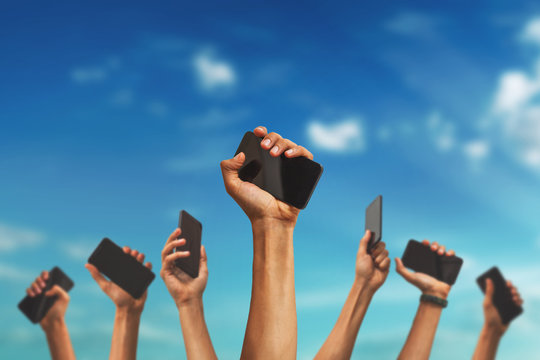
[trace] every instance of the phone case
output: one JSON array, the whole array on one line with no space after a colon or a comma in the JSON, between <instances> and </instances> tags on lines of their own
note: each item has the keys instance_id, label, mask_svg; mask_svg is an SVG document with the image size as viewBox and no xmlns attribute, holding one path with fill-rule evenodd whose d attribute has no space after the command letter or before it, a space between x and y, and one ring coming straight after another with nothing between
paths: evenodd
<instances>
[{"instance_id":1,"label":"phone case","mask_svg":"<svg viewBox=\"0 0 540 360\"><path fill-rule=\"evenodd\" d=\"M175 249L175 251L190 251L190 256L186 258L180 258L175 261L176 266L177 266L193 278L197 278L199 274L200 253L202 233L202 224L187 212L182 210L179 216L179 227L182 231L179 239L182 238L186 239L186 244Z\"/></svg>"},{"instance_id":2,"label":"phone case","mask_svg":"<svg viewBox=\"0 0 540 360\"><path fill-rule=\"evenodd\" d=\"M302 209L306 207L321 176L323 169L321 165L305 157L288 158L283 154L278 157L271 156L268 150L262 149L260 145L262 139L258 137L252 132L248 131L244 136L235 154L242 152L246 155L244 165L239 171L239 176L243 181L247 181L252 183L271 194L276 198L297 208Z\"/></svg>"},{"instance_id":3,"label":"phone case","mask_svg":"<svg viewBox=\"0 0 540 360\"><path fill-rule=\"evenodd\" d=\"M58 285L67 292L73 288L74 284L72 280L58 267L54 267L49 273L49 278L46 282L46 286L43 290L42 293L34 297L27 296L19 302L18 307L27 317L32 323L36 324L40 322L57 300L56 296L47 297L43 294L51 289L54 285Z\"/></svg>"},{"instance_id":4,"label":"phone case","mask_svg":"<svg viewBox=\"0 0 540 360\"><path fill-rule=\"evenodd\" d=\"M93 265L113 282L130 294L133 298L137 299L141 297L155 277L154 273L130 255L123 252L122 248L117 245L108 238L104 238L88 259L88 263Z\"/></svg>"},{"instance_id":5,"label":"phone case","mask_svg":"<svg viewBox=\"0 0 540 360\"><path fill-rule=\"evenodd\" d=\"M496 267L493 267L477 278L477 283L484 294L486 286L485 282L488 278L492 280L495 287L495 290L492 299L495 306L502 320L503 324L507 324L517 317L523 312L523 308L515 303L512 299L512 295L500 270Z\"/></svg>"},{"instance_id":6,"label":"phone case","mask_svg":"<svg viewBox=\"0 0 540 360\"><path fill-rule=\"evenodd\" d=\"M421 242L411 239L408 243L406 248L402 257L402 261L405 266L417 272L421 272L431 276L450 285L454 284L456 280L463 263L462 259L456 256L439 255L431 250L429 246L423 245Z\"/></svg>"},{"instance_id":7,"label":"phone case","mask_svg":"<svg viewBox=\"0 0 540 360\"><path fill-rule=\"evenodd\" d=\"M382 239L382 195L378 195L375 199L366 209L365 222L365 230L371 230L371 238L367 249L371 249Z\"/></svg>"}]
</instances>

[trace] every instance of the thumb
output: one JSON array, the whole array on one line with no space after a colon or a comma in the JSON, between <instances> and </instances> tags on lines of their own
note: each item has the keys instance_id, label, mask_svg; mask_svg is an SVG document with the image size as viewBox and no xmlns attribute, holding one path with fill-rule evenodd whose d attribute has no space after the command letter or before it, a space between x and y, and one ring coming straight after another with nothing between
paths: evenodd
<instances>
[{"instance_id":1,"label":"thumb","mask_svg":"<svg viewBox=\"0 0 540 360\"><path fill-rule=\"evenodd\" d=\"M56 296L60 299L65 300L69 300L69 296L66 291L59 286L58 285L54 285L53 287L44 294L47 297Z\"/></svg>"},{"instance_id":2,"label":"thumb","mask_svg":"<svg viewBox=\"0 0 540 360\"><path fill-rule=\"evenodd\" d=\"M200 254L200 271L207 271L207 254L204 246L201 245Z\"/></svg>"},{"instance_id":3,"label":"thumb","mask_svg":"<svg viewBox=\"0 0 540 360\"><path fill-rule=\"evenodd\" d=\"M488 304L492 302L493 294L494 296L495 287L492 280L488 278L485 282L486 287L485 288L485 295L484 302Z\"/></svg>"},{"instance_id":4,"label":"thumb","mask_svg":"<svg viewBox=\"0 0 540 360\"><path fill-rule=\"evenodd\" d=\"M403 264L401 259L397 257L395 259L396 266L396 270L403 278L409 282L412 282L414 277L414 274L409 271Z\"/></svg>"},{"instance_id":5,"label":"thumb","mask_svg":"<svg viewBox=\"0 0 540 360\"><path fill-rule=\"evenodd\" d=\"M360 242L359 249L359 253L362 254L366 254L367 252L368 245L371 238L371 232L370 230L366 230L366 231Z\"/></svg>"},{"instance_id":6,"label":"thumb","mask_svg":"<svg viewBox=\"0 0 540 360\"><path fill-rule=\"evenodd\" d=\"M242 152L238 154L233 158L228 160L223 160L221 163L221 168L226 188L229 192L230 187L236 184L241 181L238 176L238 171L242 166L245 160L245 154Z\"/></svg>"},{"instance_id":7,"label":"thumb","mask_svg":"<svg viewBox=\"0 0 540 360\"><path fill-rule=\"evenodd\" d=\"M104 292L105 290L106 285L107 287L108 282L95 266L90 264L85 264L85 268L89 271L92 277L97 283Z\"/></svg>"}]
</instances>

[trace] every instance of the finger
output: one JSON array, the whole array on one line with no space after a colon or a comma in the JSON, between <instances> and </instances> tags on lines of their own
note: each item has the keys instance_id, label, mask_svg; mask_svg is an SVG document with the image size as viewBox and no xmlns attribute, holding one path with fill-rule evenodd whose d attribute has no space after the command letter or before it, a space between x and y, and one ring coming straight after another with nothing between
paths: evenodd
<instances>
[{"instance_id":1,"label":"finger","mask_svg":"<svg viewBox=\"0 0 540 360\"><path fill-rule=\"evenodd\" d=\"M143 263L145 258L145 254L143 253L139 253L136 258L138 262Z\"/></svg>"},{"instance_id":2,"label":"finger","mask_svg":"<svg viewBox=\"0 0 540 360\"><path fill-rule=\"evenodd\" d=\"M303 156L311 160L314 158L312 153L308 150L302 146L297 146L295 147L290 149L285 152L285 155L289 158L291 158Z\"/></svg>"},{"instance_id":3,"label":"finger","mask_svg":"<svg viewBox=\"0 0 540 360\"><path fill-rule=\"evenodd\" d=\"M153 267L151 263L152 262L148 262L145 264L145 268L146 267L150 270L152 270L152 266Z\"/></svg>"},{"instance_id":4,"label":"finger","mask_svg":"<svg viewBox=\"0 0 540 360\"><path fill-rule=\"evenodd\" d=\"M49 272L47 271L42 271L41 275L40 275L43 280L47 281L49 278Z\"/></svg>"},{"instance_id":5,"label":"finger","mask_svg":"<svg viewBox=\"0 0 540 360\"><path fill-rule=\"evenodd\" d=\"M422 244L427 246L431 245L430 244L429 240L425 239L423 241L422 239Z\"/></svg>"},{"instance_id":6,"label":"finger","mask_svg":"<svg viewBox=\"0 0 540 360\"><path fill-rule=\"evenodd\" d=\"M385 243L381 241L382 242L377 243L373 249L371 251L371 255L374 259L385 250Z\"/></svg>"},{"instance_id":7,"label":"finger","mask_svg":"<svg viewBox=\"0 0 540 360\"><path fill-rule=\"evenodd\" d=\"M181 233L182 232L180 228L177 228L172 232L168 238L166 243L168 243L172 241L177 240Z\"/></svg>"},{"instance_id":8,"label":"finger","mask_svg":"<svg viewBox=\"0 0 540 360\"><path fill-rule=\"evenodd\" d=\"M445 254L448 256L455 256L455 252L454 250L450 250Z\"/></svg>"},{"instance_id":9,"label":"finger","mask_svg":"<svg viewBox=\"0 0 540 360\"><path fill-rule=\"evenodd\" d=\"M225 186L228 193L233 195L237 188L242 182L238 175L238 170L241 168L245 161L245 153L241 152L231 159L222 161L221 164L221 168Z\"/></svg>"},{"instance_id":10,"label":"finger","mask_svg":"<svg viewBox=\"0 0 540 360\"><path fill-rule=\"evenodd\" d=\"M414 274L407 269L403 264L400 258L395 258L396 266L396 271L406 280L410 282L412 282L414 278Z\"/></svg>"},{"instance_id":11,"label":"finger","mask_svg":"<svg viewBox=\"0 0 540 360\"><path fill-rule=\"evenodd\" d=\"M254 129L254 134L258 137L262 137L266 136L267 132L267 128L263 126L258 126L258 127Z\"/></svg>"},{"instance_id":12,"label":"finger","mask_svg":"<svg viewBox=\"0 0 540 360\"><path fill-rule=\"evenodd\" d=\"M507 280L507 286L509 287L513 287L513 285L511 281L509 280Z\"/></svg>"},{"instance_id":13,"label":"finger","mask_svg":"<svg viewBox=\"0 0 540 360\"><path fill-rule=\"evenodd\" d=\"M109 282L105 278L99 271L96 267L90 264L85 264L85 268L89 271L92 277L100 287L103 291Z\"/></svg>"},{"instance_id":14,"label":"finger","mask_svg":"<svg viewBox=\"0 0 540 360\"><path fill-rule=\"evenodd\" d=\"M166 256L172 253L175 248L182 246L186 243L186 240L184 239L178 239L180 240L175 240L171 242L166 244L161 254L162 258L162 262L164 260Z\"/></svg>"},{"instance_id":15,"label":"finger","mask_svg":"<svg viewBox=\"0 0 540 360\"><path fill-rule=\"evenodd\" d=\"M383 260L377 266L378 268L383 271L387 271L390 267L391 263L391 261L389 257L387 257Z\"/></svg>"},{"instance_id":16,"label":"finger","mask_svg":"<svg viewBox=\"0 0 540 360\"><path fill-rule=\"evenodd\" d=\"M167 267L173 265L174 265L174 261L178 259L183 258L189 257L190 253L189 251L182 251L180 252L176 252L165 257L164 262L163 260L163 265Z\"/></svg>"},{"instance_id":17,"label":"finger","mask_svg":"<svg viewBox=\"0 0 540 360\"><path fill-rule=\"evenodd\" d=\"M126 246L124 246L123 249L124 253L129 254L131 251L130 247Z\"/></svg>"},{"instance_id":18,"label":"finger","mask_svg":"<svg viewBox=\"0 0 540 360\"><path fill-rule=\"evenodd\" d=\"M48 297L53 296L58 296L59 298L69 300L69 296L66 291L59 286L58 285L54 285L51 289L47 291L44 295Z\"/></svg>"},{"instance_id":19,"label":"finger","mask_svg":"<svg viewBox=\"0 0 540 360\"><path fill-rule=\"evenodd\" d=\"M35 283L32 283L31 287L34 292L34 293L39 294L43 291L42 290L37 284L37 283L33 282Z\"/></svg>"},{"instance_id":20,"label":"finger","mask_svg":"<svg viewBox=\"0 0 540 360\"><path fill-rule=\"evenodd\" d=\"M433 242L430 247L430 249L434 252L436 252L438 250L439 246L440 245L436 242Z\"/></svg>"},{"instance_id":21,"label":"finger","mask_svg":"<svg viewBox=\"0 0 540 360\"><path fill-rule=\"evenodd\" d=\"M490 279L486 279L485 284L485 300L491 302L495 289L495 287L493 281Z\"/></svg>"},{"instance_id":22,"label":"finger","mask_svg":"<svg viewBox=\"0 0 540 360\"><path fill-rule=\"evenodd\" d=\"M267 134L261 142L261 147L264 149L268 150L272 148L276 143L278 140L282 138L280 135L274 132Z\"/></svg>"},{"instance_id":23,"label":"finger","mask_svg":"<svg viewBox=\"0 0 540 360\"><path fill-rule=\"evenodd\" d=\"M384 259L388 257L389 253L388 250L385 250L377 256L374 261L376 262L374 263L380 264Z\"/></svg>"},{"instance_id":24,"label":"finger","mask_svg":"<svg viewBox=\"0 0 540 360\"><path fill-rule=\"evenodd\" d=\"M446 249L444 245L441 245L438 250L437 253L437 254L442 256L443 255L445 254Z\"/></svg>"},{"instance_id":25,"label":"finger","mask_svg":"<svg viewBox=\"0 0 540 360\"><path fill-rule=\"evenodd\" d=\"M520 296L517 303L519 306L522 306L524 302L522 298Z\"/></svg>"},{"instance_id":26,"label":"finger","mask_svg":"<svg viewBox=\"0 0 540 360\"><path fill-rule=\"evenodd\" d=\"M201 245L200 254L200 264L199 271L208 271L207 267L207 263L208 259L207 258L207 254L204 246Z\"/></svg>"},{"instance_id":27,"label":"finger","mask_svg":"<svg viewBox=\"0 0 540 360\"><path fill-rule=\"evenodd\" d=\"M371 231L367 230L366 231L360 242L359 249L359 253L362 254L367 254L368 243L369 243L371 236Z\"/></svg>"},{"instance_id":28,"label":"finger","mask_svg":"<svg viewBox=\"0 0 540 360\"><path fill-rule=\"evenodd\" d=\"M290 140L286 139L279 139L270 151L270 154L275 157L279 156L285 151L289 149L293 148L297 146L295 143Z\"/></svg>"},{"instance_id":29,"label":"finger","mask_svg":"<svg viewBox=\"0 0 540 360\"><path fill-rule=\"evenodd\" d=\"M35 294L35 293L31 287L29 288L27 288L26 291L29 296L32 297L36 296L38 294Z\"/></svg>"},{"instance_id":30,"label":"finger","mask_svg":"<svg viewBox=\"0 0 540 360\"><path fill-rule=\"evenodd\" d=\"M35 281L40 287L41 288L45 288L46 286L46 282L43 280L41 276L35 279L37 280Z\"/></svg>"}]
</instances>

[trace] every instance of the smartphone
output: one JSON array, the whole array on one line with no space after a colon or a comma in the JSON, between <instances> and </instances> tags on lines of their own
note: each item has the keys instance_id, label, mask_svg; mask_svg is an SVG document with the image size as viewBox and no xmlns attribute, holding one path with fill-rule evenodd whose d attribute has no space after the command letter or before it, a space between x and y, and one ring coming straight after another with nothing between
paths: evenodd
<instances>
[{"instance_id":1,"label":"smartphone","mask_svg":"<svg viewBox=\"0 0 540 360\"><path fill-rule=\"evenodd\" d=\"M200 251L202 234L202 224L196 219L183 209L179 216L179 223L178 225L181 230L181 235L178 237L186 239L186 244L180 247L175 248L175 251L190 251L190 256L186 258L180 258L175 261L176 266L185 272L193 278L197 278L199 274Z\"/></svg>"},{"instance_id":2,"label":"smartphone","mask_svg":"<svg viewBox=\"0 0 540 360\"><path fill-rule=\"evenodd\" d=\"M124 290L130 294L133 298L137 299L141 297L155 277L155 274L129 254L124 253L123 249L107 238L104 238L89 258L87 262L97 267L99 271Z\"/></svg>"},{"instance_id":3,"label":"smartphone","mask_svg":"<svg viewBox=\"0 0 540 360\"><path fill-rule=\"evenodd\" d=\"M431 250L429 246L425 245L418 241L411 239L408 243L403 255L401 259L404 265L414 271L424 273L433 277L450 285L454 284L456 280L463 263L462 259L456 256L439 255Z\"/></svg>"},{"instance_id":4,"label":"smartphone","mask_svg":"<svg viewBox=\"0 0 540 360\"><path fill-rule=\"evenodd\" d=\"M43 290L42 293L34 297L27 296L19 302L18 307L23 313L32 323L36 324L40 322L57 300L56 296L47 297L43 295L55 285L58 285L67 292L73 288L74 283L59 267L55 267L49 271L49 277L46 282L46 286Z\"/></svg>"},{"instance_id":5,"label":"smartphone","mask_svg":"<svg viewBox=\"0 0 540 360\"><path fill-rule=\"evenodd\" d=\"M246 155L244 165L239 171L239 176L243 181L247 181L252 183L271 194L276 198L299 209L304 209L307 205L323 171L323 169L321 165L305 157L288 158L283 154L278 157L271 156L268 150L262 149L260 145L262 138L257 137L253 132L246 132L235 154L242 152Z\"/></svg>"},{"instance_id":6,"label":"smartphone","mask_svg":"<svg viewBox=\"0 0 540 360\"><path fill-rule=\"evenodd\" d=\"M483 293L485 293L486 287L486 279L491 279L495 287L495 289L492 300L502 320L503 324L507 324L518 316L523 312L523 308L515 303L512 299L512 295L510 290L507 286L506 281L500 271L497 267L493 267L477 278L477 282Z\"/></svg>"},{"instance_id":7,"label":"smartphone","mask_svg":"<svg viewBox=\"0 0 540 360\"><path fill-rule=\"evenodd\" d=\"M382 239L382 195L378 195L375 199L366 209L365 220L365 230L371 230L371 238L367 249L371 249Z\"/></svg>"}]
</instances>

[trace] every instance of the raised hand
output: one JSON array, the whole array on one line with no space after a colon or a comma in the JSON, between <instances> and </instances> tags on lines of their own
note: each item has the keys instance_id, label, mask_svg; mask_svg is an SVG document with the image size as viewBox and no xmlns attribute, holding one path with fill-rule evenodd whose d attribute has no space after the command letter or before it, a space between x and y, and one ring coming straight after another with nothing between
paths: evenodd
<instances>
[{"instance_id":1,"label":"raised hand","mask_svg":"<svg viewBox=\"0 0 540 360\"><path fill-rule=\"evenodd\" d=\"M486 289L483 304L484 315L485 321L485 326L489 327L502 335L508 328L509 324L503 324L502 320L493 302L493 295L495 291L495 285L491 279L486 279ZM515 304L520 306L524 303L516 287L512 283L511 281L507 281L506 285L509 289L512 295L512 299Z\"/></svg>"},{"instance_id":2,"label":"raised hand","mask_svg":"<svg viewBox=\"0 0 540 360\"><path fill-rule=\"evenodd\" d=\"M367 287L370 291L375 292L385 281L388 275L391 262L389 256L388 258L389 252L385 248L385 243L381 241L372 249L371 253L368 252L368 246L371 235L371 231L367 230L360 242L356 260L356 282L365 283Z\"/></svg>"},{"instance_id":3,"label":"raised hand","mask_svg":"<svg viewBox=\"0 0 540 360\"><path fill-rule=\"evenodd\" d=\"M403 264L400 258L395 258L396 266L396 271L407 281L420 289L423 294L436 296L445 299L447 298L451 288L448 284L438 280L433 277L423 273L409 271ZM456 253L452 250L446 252L446 247L435 242L431 243L427 240L423 240L423 245L430 247L431 250L441 256L452 256Z\"/></svg>"},{"instance_id":4,"label":"raised hand","mask_svg":"<svg viewBox=\"0 0 540 360\"><path fill-rule=\"evenodd\" d=\"M57 299L44 317L40 322L40 325L44 328L56 321L63 321L70 299L68 293L58 285L54 285L51 289L43 294L47 297L56 296ZM43 271L35 280L26 291L30 297L34 297L42 293L46 286L46 282L49 278L49 274L48 271Z\"/></svg>"},{"instance_id":5,"label":"raised hand","mask_svg":"<svg viewBox=\"0 0 540 360\"><path fill-rule=\"evenodd\" d=\"M130 310L140 312L142 312L147 296L148 290L139 299L135 299L128 293L113 282L105 278L93 264L85 264L85 266L93 278L102 290L113 302L117 308ZM145 256L143 253L139 253L138 251L127 246L123 246L124 253L128 254L136 259L142 264L144 262ZM152 264L148 261L145 265L148 269L152 270Z\"/></svg>"},{"instance_id":6,"label":"raised hand","mask_svg":"<svg viewBox=\"0 0 540 360\"><path fill-rule=\"evenodd\" d=\"M161 254L162 262L162 266L160 274L176 304L179 306L195 299L201 299L207 283L208 277L207 256L204 246L201 246L200 256L199 275L197 278L193 278L175 265L175 260L182 258L190 257L190 251L183 251L173 252L174 249L187 243L185 239L177 239L181 234L181 229L178 228L170 235L165 245Z\"/></svg>"}]
</instances>

